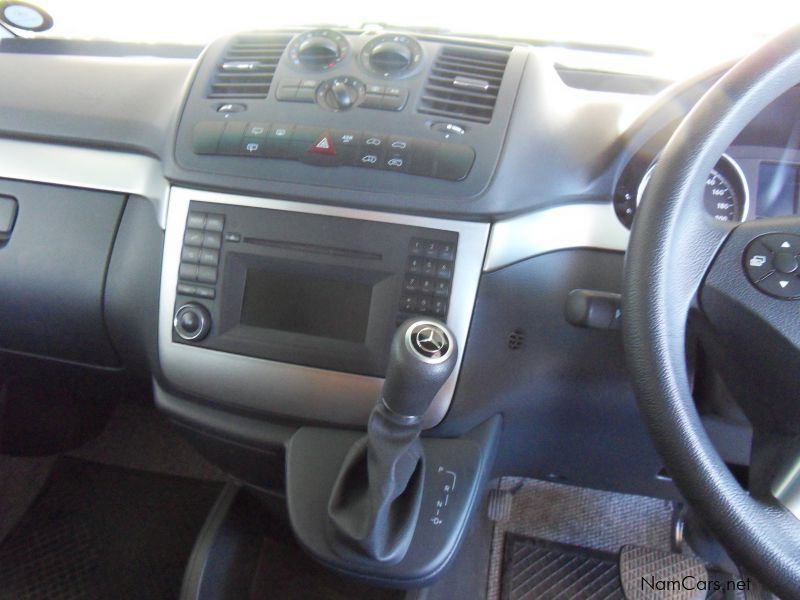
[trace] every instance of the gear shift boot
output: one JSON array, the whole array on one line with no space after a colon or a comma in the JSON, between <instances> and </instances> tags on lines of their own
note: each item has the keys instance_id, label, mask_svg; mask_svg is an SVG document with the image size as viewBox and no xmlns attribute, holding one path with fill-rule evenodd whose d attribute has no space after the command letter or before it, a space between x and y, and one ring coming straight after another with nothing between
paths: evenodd
<instances>
[{"instance_id":1,"label":"gear shift boot","mask_svg":"<svg viewBox=\"0 0 800 600\"><path fill-rule=\"evenodd\" d=\"M334 547L343 547L375 561L392 564L403 559L412 540L420 511L425 473L425 459L420 441L421 419L454 367L457 350L454 338L443 324L427 320L411 320L401 325L393 339L389 364L382 394L370 416L367 435L356 443L347 455L335 483L328 506L329 531Z\"/></svg>"},{"instance_id":2,"label":"gear shift boot","mask_svg":"<svg viewBox=\"0 0 800 600\"><path fill-rule=\"evenodd\" d=\"M333 489L328 508L332 536L342 544L377 561L391 563L401 560L405 554L411 541L420 510L425 469L424 456L419 438L419 427L398 422L398 417L380 405L371 415L368 428L368 436L358 441L348 453Z\"/></svg>"}]
</instances>

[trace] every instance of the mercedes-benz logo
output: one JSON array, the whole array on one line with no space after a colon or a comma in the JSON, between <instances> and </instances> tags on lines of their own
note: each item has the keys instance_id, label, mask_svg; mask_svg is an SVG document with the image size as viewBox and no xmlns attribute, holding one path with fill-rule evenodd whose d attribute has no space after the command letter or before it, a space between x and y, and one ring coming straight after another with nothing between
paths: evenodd
<instances>
[{"instance_id":1,"label":"mercedes-benz logo","mask_svg":"<svg viewBox=\"0 0 800 600\"><path fill-rule=\"evenodd\" d=\"M418 329L415 333L413 339L415 348L427 357L439 357L446 353L448 348L449 342L443 331L437 327L427 325Z\"/></svg>"}]
</instances>

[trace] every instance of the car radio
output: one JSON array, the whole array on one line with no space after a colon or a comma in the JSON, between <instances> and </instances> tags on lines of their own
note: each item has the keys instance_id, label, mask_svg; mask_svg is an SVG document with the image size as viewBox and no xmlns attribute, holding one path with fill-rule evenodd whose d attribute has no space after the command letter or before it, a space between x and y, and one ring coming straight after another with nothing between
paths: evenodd
<instances>
[{"instance_id":1,"label":"car radio","mask_svg":"<svg viewBox=\"0 0 800 600\"><path fill-rule=\"evenodd\" d=\"M161 362L167 380L186 392L215 401L295 416L313 416L326 402L336 406L338 420L358 425L365 418L385 375L391 340L398 325L412 316L426 316L444 321L465 344L488 236L489 225L172 188L169 202L162 274L159 343ZM443 416L455 385L458 369L431 410L439 418Z\"/></svg>"},{"instance_id":2,"label":"car radio","mask_svg":"<svg viewBox=\"0 0 800 600\"><path fill-rule=\"evenodd\" d=\"M446 321L458 243L458 233L387 223L371 223L352 219L191 201L185 224L176 291L173 341L256 357L383 377L391 338L397 325L414 315L430 315Z\"/></svg>"}]
</instances>

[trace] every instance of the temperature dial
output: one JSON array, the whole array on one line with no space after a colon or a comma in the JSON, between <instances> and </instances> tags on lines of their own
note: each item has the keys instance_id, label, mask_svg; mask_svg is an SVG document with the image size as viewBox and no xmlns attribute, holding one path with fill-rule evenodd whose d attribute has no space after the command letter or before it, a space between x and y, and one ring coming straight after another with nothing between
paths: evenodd
<instances>
[{"instance_id":1,"label":"temperature dial","mask_svg":"<svg viewBox=\"0 0 800 600\"><path fill-rule=\"evenodd\" d=\"M291 44L288 51L289 60L294 64L315 71L321 71L330 69L337 65L348 54L349 46L345 37L336 31L326 30L313 30L305 33L297 37Z\"/></svg>"}]
</instances>

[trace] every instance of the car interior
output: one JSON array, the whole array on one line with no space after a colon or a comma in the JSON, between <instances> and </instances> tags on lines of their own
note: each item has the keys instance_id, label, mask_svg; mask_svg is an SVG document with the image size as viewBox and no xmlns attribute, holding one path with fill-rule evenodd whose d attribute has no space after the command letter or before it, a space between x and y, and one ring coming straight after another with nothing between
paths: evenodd
<instances>
[{"instance_id":1,"label":"car interior","mask_svg":"<svg viewBox=\"0 0 800 600\"><path fill-rule=\"evenodd\" d=\"M656 10L640 23L597 3L544 7L540 24L525 22L517 5L410 4L407 9L313 2L281 7L234 0L223 5L0 0L0 599L389 599L800 599L800 157L800 24L789 5L697 10L705 24L690 28L691 9Z\"/></svg>"}]
</instances>

